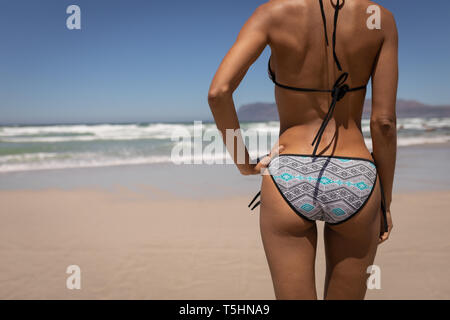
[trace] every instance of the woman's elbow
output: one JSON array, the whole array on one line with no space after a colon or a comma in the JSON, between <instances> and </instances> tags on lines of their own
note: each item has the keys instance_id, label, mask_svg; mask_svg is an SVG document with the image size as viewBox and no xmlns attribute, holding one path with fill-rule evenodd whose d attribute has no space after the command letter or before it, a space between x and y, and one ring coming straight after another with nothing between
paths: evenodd
<instances>
[{"instance_id":1,"label":"woman's elbow","mask_svg":"<svg viewBox=\"0 0 450 320\"><path fill-rule=\"evenodd\" d=\"M390 136L396 133L397 127L396 129L397 123L395 115L391 117L387 116L383 116L385 117L376 117L371 118L370 122L370 126L372 130L375 130L383 134L383 135Z\"/></svg>"},{"instance_id":2,"label":"woman's elbow","mask_svg":"<svg viewBox=\"0 0 450 320\"><path fill-rule=\"evenodd\" d=\"M208 102L210 106L213 106L217 104L217 102L222 100L225 98L227 98L233 94L228 86L221 86L219 87L211 87L208 93Z\"/></svg>"}]
</instances>

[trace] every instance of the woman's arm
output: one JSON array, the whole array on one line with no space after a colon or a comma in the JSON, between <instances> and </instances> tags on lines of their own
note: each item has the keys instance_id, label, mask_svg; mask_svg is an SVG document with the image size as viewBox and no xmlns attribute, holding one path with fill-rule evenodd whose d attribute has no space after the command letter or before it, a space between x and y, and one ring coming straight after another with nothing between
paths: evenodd
<instances>
[{"instance_id":1,"label":"woman's arm","mask_svg":"<svg viewBox=\"0 0 450 320\"><path fill-rule=\"evenodd\" d=\"M269 20L270 18L267 7L268 4L263 4L256 9L244 25L239 33L235 43L226 55L220 65L211 83L208 94L208 102L217 126L222 135L224 142L236 165L242 174L249 174L254 173L254 165L250 164L248 151L240 134L240 127L232 95L235 90L238 86L249 68L260 55L268 43ZM238 130L238 135L233 135L233 139L226 139L226 129Z\"/></svg>"},{"instance_id":2,"label":"woman's arm","mask_svg":"<svg viewBox=\"0 0 450 320\"><path fill-rule=\"evenodd\" d=\"M370 122L370 126L373 149L373 153L385 195L388 217L389 233L392 228L392 221L390 215L390 205L391 205L397 146L396 111L395 112L398 81L398 35L395 20L391 13L387 13L382 21L385 37L376 62L372 77L372 109ZM388 234L383 237L388 238Z\"/></svg>"}]
</instances>

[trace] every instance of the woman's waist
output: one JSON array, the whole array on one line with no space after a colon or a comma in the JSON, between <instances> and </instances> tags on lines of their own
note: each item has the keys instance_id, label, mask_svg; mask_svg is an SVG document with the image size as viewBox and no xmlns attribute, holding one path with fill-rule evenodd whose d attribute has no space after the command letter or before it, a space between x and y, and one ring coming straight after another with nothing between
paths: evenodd
<instances>
[{"instance_id":1,"label":"woman's waist","mask_svg":"<svg viewBox=\"0 0 450 320\"><path fill-rule=\"evenodd\" d=\"M332 155L339 156L356 157L368 159L372 159L370 152L365 143L364 137L359 128L355 125L340 126L336 129L335 125L330 122L322 135L316 154L319 155ZM282 153L301 154L312 154L314 149L313 141L319 129L318 126L301 125L291 127L287 129L281 129L281 133L279 139L279 144L285 146Z\"/></svg>"}]
</instances>

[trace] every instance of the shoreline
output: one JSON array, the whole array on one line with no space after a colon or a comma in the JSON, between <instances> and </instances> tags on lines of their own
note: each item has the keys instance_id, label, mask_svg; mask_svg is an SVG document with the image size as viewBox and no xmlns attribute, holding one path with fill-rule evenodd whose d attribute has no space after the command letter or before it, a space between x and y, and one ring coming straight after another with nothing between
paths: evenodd
<instances>
[{"instance_id":1,"label":"shoreline","mask_svg":"<svg viewBox=\"0 0 450 320\"><path fill-rule=\"evenodd\" d=\"M245 195L251 197L260 187L261 179L260 175L250 176L242 176L233 164L217 165L192 165L156 164L141 164L104 167L44 170L4 173L0 174L0 190L33 190L56 189L72 190L79 188L87 188L111 190L122 187L126 187L138 191L144 189L156 187L167 193L180 198L202 198L206 196L213 198L234 195L234 196ZM398 147L396 168L393 192L449 190L450 186L450 180L442 172L450 172L450 163L444 159L450 159L450 143L446 144L403 147Z\"/></svg>"},{"instance_id":2,"label":"shoreline","mask_svg":"<svg viewBox=\"0 0 450 320\"><path fill-rule=\"evenodd\" d=\"M153 162L145 163L147 162L127 163L110 164L98 165L89 165L77 167L65 167L28 169L11 171L0 171L0 177L5 176L17 174L23 174L35 172L57 172L71 170L91 170L107 168L115 168L119 169L123 167L136 167L159 166L192 166L198 164L182 164L178 165L171 162L163 162ZM397 147L399 151L410 149L412 150L417 149L445 149L450 148L450 142L442 142L438 143L434 143L413 145L401 146ZM234 163L221 163L223 164L213 164L214 166L221 165L230 166L234 166ZM202 162L198 165L207 165ZM226 159L222 159L223 162L227 161ZM348 156L347 154L342 156Z\"/></svg>"}]
</instances>

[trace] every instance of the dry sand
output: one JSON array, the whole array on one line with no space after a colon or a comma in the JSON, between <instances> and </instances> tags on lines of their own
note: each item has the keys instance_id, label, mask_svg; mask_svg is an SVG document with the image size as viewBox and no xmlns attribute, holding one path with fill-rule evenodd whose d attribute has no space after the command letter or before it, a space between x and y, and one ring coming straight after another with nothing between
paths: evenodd
<instances>
[{"instance_id":1,"label":"dry sand","mask_svg":"<svg viewBox=\"0 0 450 320\"><path fill-rule=\"evenodd\" d=\"M220 199L188 200L176 199L150 188L147 193L132 192L126 189L111 191L96 189L65 190L0 191L0 299L274 299L273 289L259 234L258 213L252 214L245 208L250 197L233 197ZM380 246L375 263L382 268L382 290L369 290L366 299L450 299L450 233L447 228L450 224L450 191L394 194L392 208L395 228L390 239ZM66 267L74 264L81 267L81 290L67 290L66 285ZM318 294L322 295L324 267L323 244L320 240L317 262Z\"/></svg>"}]
</instances>

